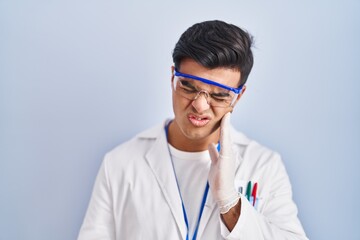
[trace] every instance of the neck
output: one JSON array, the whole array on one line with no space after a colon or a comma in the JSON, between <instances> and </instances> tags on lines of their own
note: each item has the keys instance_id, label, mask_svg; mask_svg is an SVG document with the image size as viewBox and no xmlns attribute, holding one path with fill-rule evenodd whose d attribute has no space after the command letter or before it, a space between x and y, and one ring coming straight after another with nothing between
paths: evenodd
<instances>
[{"instance_id":1,"label":"neck","mask_svg":"<svg viewBox=\"0 0 360 240\"><path fill-rule=\"evenodd\" d=\"M210 143L212 143L217 144L219 139L220 133L220 128L215 129L211 134L203 138L197 139L192 139L188 138L183 134L181 130L174 121L172 121L169 126L168 131L168 142L175 148L182 151L191 152L198 152L208 150L208 147Z\"/></svg>"}]
</instances>

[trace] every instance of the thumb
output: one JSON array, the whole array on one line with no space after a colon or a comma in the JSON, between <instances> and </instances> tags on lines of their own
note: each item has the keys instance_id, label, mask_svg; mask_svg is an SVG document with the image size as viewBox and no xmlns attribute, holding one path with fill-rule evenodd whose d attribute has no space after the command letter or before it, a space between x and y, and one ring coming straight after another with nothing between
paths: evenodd
<instances>
[{"instance_id":1,"label":"thumb","mask_svg":"<svg viewBox=\"0 0 360 240\"><path fill-rule=\"evenodd\" d=\"M219 153L218 152L215 144L214 143L210 143L212 144L209 144L208 148L210 156L212 163L212 164L216 164L218 160Z\"/></svg>"}]
</instances>

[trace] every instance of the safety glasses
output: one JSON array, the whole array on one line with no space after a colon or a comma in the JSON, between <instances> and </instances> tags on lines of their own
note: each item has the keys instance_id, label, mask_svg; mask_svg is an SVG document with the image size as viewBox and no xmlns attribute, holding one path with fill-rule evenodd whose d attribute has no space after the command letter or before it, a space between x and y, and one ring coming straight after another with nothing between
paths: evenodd
<instances>
[{"instance_id":1,"label":"safety glasses","mask_svg":"<svg viewBox=\"0 0 360 240\"><path fill-rule=\"evenodd\" d=\"M204 95L208 104L215 107L228 107L233 106L238 96L241 92L243 85L237 88L230 87L210 80L187 74L182 73L174 69L174 78L173 85L175 92L184 97L190 100L195 100L202 94Z\"/></svg>"}]
</instances>

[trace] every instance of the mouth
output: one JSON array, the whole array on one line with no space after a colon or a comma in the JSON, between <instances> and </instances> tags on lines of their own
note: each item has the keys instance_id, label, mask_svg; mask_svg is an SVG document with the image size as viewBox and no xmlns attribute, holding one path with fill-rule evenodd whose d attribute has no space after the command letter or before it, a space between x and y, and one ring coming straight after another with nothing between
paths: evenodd
<instances>
[{"instance_id":1,"label":"mouth","mask_svg":"<svg viewBox=\"0 0 360 240\"><path fill-rule=\"evenodd\" d=\"M188 117L189 121L196 127L202 127L206 125L210 120L208 117L202 116L197 116L193 114L189 114Z\"/></svg>"}]
</instances>

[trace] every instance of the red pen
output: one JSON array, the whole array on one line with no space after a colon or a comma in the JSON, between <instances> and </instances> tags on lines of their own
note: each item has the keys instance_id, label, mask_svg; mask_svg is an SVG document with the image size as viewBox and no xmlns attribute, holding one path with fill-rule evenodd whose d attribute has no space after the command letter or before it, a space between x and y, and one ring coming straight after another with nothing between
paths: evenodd
<instances>
[{"instance_id":1,"label":"red pen","mask_svg":"<svg viewBox=\"0 0 360 240\"><path fill-rule=\"evenodd\" d=\"M253 187L252 194L251 195L253 198L253 206L255 206L256 197L257 193L257 182L256 182Z\"/></svg>"}]
</instances>

